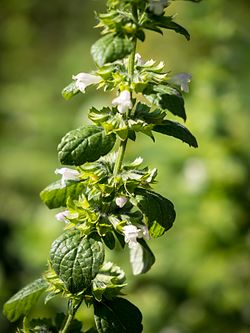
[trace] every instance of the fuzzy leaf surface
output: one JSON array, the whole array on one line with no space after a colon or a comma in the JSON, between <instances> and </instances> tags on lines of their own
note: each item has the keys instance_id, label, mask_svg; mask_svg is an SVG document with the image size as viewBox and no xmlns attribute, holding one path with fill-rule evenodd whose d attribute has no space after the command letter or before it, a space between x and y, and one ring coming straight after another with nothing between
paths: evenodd
<instances>
[{"instance_id":1,"label":"fuzzy leaf surface","mask_svg":"<svg viewBox=\"0 0 250 333\"><path fill-rule=\"evenodd\" d=\"M98 333L141 333L143 328L141 323L142 317L141 313L138 308L127 300L122 298L117 297L112 300L103 302L94 302L94 313L95 321Z\"/></svg>"},{"instance_id":2,"label":"fuzzy leaf surface","mask_svg":"<svg viewBox=\"0 0 250 333\"><path fill-rule=\"evenodd\" d=\"M159 194L152 191L140 188L136 190L136 197L137 205L140 210L146 218L146 223L148 224L149 232L150 236L154 238L160 237L166 231L171 228L175 219L176 215L175 211L174 206L171 201L167 199Z\"/></svg>"},{"instance_id":3,"label":"fuzzy leaf surface","mask_svg":"<svg viewBox=\"0 0 250 333\"><path fill-rule=\"evenodd\" d=\"M4 305L4 313L6 317L7 317L9 321L13 322L17 320L21 317L27 315L31 309L36 303L41 294L45 291L48 286L48 283L44 279L40 278L29 284L23 288L10 298Z\"/></svg>"},{"instance_id":4,"label":"fuzzy leaf surface","mask_svg":"<svg viewBox=\"0 0 250 333\"><path fill-rule=\"evenodd\" d=\"M91 49L91 53L94 60L97 64L100 67L107 63L117 61L115 60L121 59L125 57L131 53L133 48L133 42L129 39L127 37L121 38L123 37L116 36L113 34L108 34L96 41L93 45Z\"/></svg>"},{"instance_id":5,"label":"fuzzy leaf surface","mask_svg":"<svg viewBox=\"0 0 250 333\"><path fill-rule=\"evenodd\" d=\"M78 166L83 164L86 162L92 162L97 160L102 156L107 154L113 147L115 143L116 137L113 133L107 135L102 127L100 127L94 125L86 126L70 131L66 134L62 139L58 147L58 156L61 163L65 165L73 165Z\"/></svg>"},{"instance_id":6,"label":"fuzzy leaf surface","mask_svg":"<svg viewBox=\"0 0 250 333\"><path fill-rule=\"evenodd\" d=\"M66 204L67 198L76 199L77 199L84 189L85 188L83 183L81 182L71 182L65 186L61 185L61 181L58 181L51 184L44 189L40 194L42 201L46 204L48 208L52 209L62 207L66 207Z\"/></svg>"},{"instance_id":7,"label":"fuzzy leaf surface","mask_svg":"<svg viewBox=\"0 0 250 333\"><path fill-rule=\"evenodd\" d=\"M153 131L159 132L159 133L174 137L186 143L190 146L197 148L198 144L196 139L193 135L186 127L181 124L177 122L168 120L164 120L162 124L154 126Z\"/></svg>"},{"instance_id":8,"label":"fuzzy leaf surface","mask_svg":"<svg viewBox=\"0 0 250 333\"><path fill-rule=\"evenodd\" d=\"M53 242L50 254L51 263L52 267L70 292L75 293L79 292L90 286L92 279L94 279L104 261L104 247L101 241L90 236L88 237L82 235L78 229L74 229L72 230L68 230Z\"/></svg>"}]
</instances>

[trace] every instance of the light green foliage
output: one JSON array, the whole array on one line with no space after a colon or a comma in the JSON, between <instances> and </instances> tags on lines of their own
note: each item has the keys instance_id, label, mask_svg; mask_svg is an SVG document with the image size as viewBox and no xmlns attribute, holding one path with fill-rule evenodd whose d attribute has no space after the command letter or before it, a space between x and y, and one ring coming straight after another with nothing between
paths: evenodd
<instances>
[{"instance_id":1,"label":"light green foliage","mask_svg":"<svg viewBox=\"0 0 250 333\"><path fill-rule=\"evenodd\" d=\"M13 322L17 320L21 317L29 314L30 310L34 307L42 293L46 290L48 284L45 280L41 278L36 280L30 284L23 288L9 299L4 306L4 313L11 322Z\"/></svg>"},{"instance_id":2,"label":"light green foliage","mask_svg":"<svg viewBox=\"0 0 250 333\"><path fill-rule=\"evenodd\" d=\"M44 189L40 194L40 196L43 202L51 209L55 208L66 207L66 203L68 199L77 199L79 196L83 191L85 187L83 183L81 182L69 182L66 186L61 183L61 181L58 181L51 184Z\"/></svg>"},{"instance_id":3,"label":"light green foliage","mask_svg":"<svg viewBox=\"0 0 250 333\"><path fill-rule=\"evenodd\" d=\"M156 182L157 170L142 165L143 160L139 157L130 163L124 162L127 143L138 141L137 133L141 133L155 140L153 132L157 132L183 141L192 147L198 147L196 139L187 128L169 118L169 113L186 120L183 91L187 93L191 75L184 73L175 76L164 70L164 62L157 63L153 60L145 61L136 53L137 41L144 41L148 30L162 33L171 29L189 40L190 36L186 29L174 21L172 15L165 16L170 2L158 3L154 1L129 0L127 1L108 1L107 13L97 15L99 22L98 26L105 35L92 45L91 54L98 68L90 74L82 72L71 77L75 80L65 87L61 93L67 101L79 93L84 93L87 86L94 84L105 91L116 91L116 96L112 101L112 106L98 107L91 107L87 113L88 118L95 124L86 125L66 133L58 146L58 158L61 164L76 167L56 169L56 173L62 174L62 180L51 184L41 192L41 199L50 209L61 208L66 209L56 214L57 219L66 223L64 233L53 242L50 252L49 267L43 279L46 288L17 297L28 301L23 311L11 309L7 309L6 313L13 321L26 315L42 291L47 291L46 303L59 294L68 302L68 313L60 328L60 333L70 332L75 314L83 302L87 307L94 306L95 331L111 333L119 332L136 333L142 332L142 314L131 302L117 296L122 295L122 288L126 285L125 274L121 268L110 262L104 263L106 247L113 250L120 245L123 249L128 244L133 275L145 273L150 270L156 258L146 242L153 238L158 238L167 232L173 225L176 215L173 203L151 189ZM44 319L37 322L24 318L23 330L43 330L52 331L59 327L57 323ZM77 326L76 332L82 329Z\"/></svg>"}]
</instances>

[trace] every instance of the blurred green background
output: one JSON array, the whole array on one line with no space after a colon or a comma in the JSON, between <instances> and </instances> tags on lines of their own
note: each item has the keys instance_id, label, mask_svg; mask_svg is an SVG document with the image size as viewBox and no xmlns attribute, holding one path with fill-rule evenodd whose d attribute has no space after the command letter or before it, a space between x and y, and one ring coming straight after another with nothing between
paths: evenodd
<instances>
[{"instance_id":1,"label":"blurred green background","mask_svg":"<svg viewBox=\"0 0 250 333\"><path fill-rule=\"evenodd\" d=\"M183 1L175 2L169 9L170 13L178 13L177 20L188 29L192 37L190 42L172 32L161 35L148 33L145 44L139 44L138 50L144 59L152 58L165 61L167 70L171 70L175 73L185 71L194 75L190 93L185 99L188 116L187 126L196 136L199 142L199 148L195 150L171 138L157 136L155 145L150 139L140 136L136 144L129 144L127 159L131 160L140 154L147 165L159 168L158 184L154 188L175 203L177 214L176 224L166 236L149 242L158 260L151 271L144 276L132 277L127 252L117 252L112 258L127 272L129 284L127 288L128 298L140 308L144 315L144 333L250 333L250 291L249 164L250 47L249 22L250 0L233 1L223 0L204 0L199 4ZM51 243L61 232L63 227L54 217L55 212L49 211L40 201L38 192L57 178L53 171L58 167L56 148L61 137L68 131L87 121L86 112L93 103L96 107L110 103L112 96L89 88L85 96L80 95L68 102L61 99L60 90L70 82L72 74L95 69L89 52L91 45L99 36L99 31L93 28L96 22L92 11L102 11L105 7L105 0L44 1L34 0L1 0L0 19L0 73L1 77L0 104L1 171L0 210L0 291L1 305L18 289L39 276L46 266L46 259ZM44 306L42 300L32 315L48 316L57 311L64 311L65 305L60 298ZM0 323L1 333L10 333L16 331L1 314ZM89 310L82 309L77 316L89 325Z\"/></svg>"}]
</instances>

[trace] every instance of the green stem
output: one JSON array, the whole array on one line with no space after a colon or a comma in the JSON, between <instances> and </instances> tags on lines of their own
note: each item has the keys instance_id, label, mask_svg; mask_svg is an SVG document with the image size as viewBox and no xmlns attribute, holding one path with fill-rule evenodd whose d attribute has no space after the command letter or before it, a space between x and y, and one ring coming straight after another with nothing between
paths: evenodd
<instances>
[{"instance_id":1,"label":"green stem","mask_svg":"<svg viewBox=\"0 0 250 333\"><path fill-rule=\"evenodd\" d=\"M71 324L74 318L76 313L82 302L82 300L81 299L78 303L74 304L73 305L70 301L69 306L68 315L62 329L58 332L61 333L66 333L70 327Z\"/></svg>"},{"instance_id":2,"label":"green stem","mask_svg":"<svg viewBox=\"0 0 250 333\"><path fill-rule=\"evenodd\" d=\"M120 144L118 150L118 155L115 164L113 173L115 177L119 172L123 161L123 159L125 154L127 142L129 140L127 139L123 140L120 140ZM133 49L130 55L128 65L128 72L130 80L130 82L131 84L133 80L134 68L135 62L135 58L137 42L137 38L135 37L133 41L134 45ZM137 19L138 21L137 12L137 7L134 5L132 9L133 15L136 21ZM129 117L131 109L130 111L129 109L128 116ZM131 93L131 100L132 98L132 91Z\"/></svg>"},{"instance_id":3,"label":"green stem","mask_svg":"<svg viewBox=\"0 0 250 333\"><path fill-rule=\"evenodd\" d=\"M119 173L123 160L125 153L127 143L128 139L124 139L126 140L120 140L120 144L118 149L118 153L117 160L116 160L113 173L115 177ZM128 66L128 73L130 78L130 82L132 82L133 78L134 70L135 59L136 49L136 39L135 37L134 43L134 47L132 53L130 54ZM130 115L130 111L129 109L128 116ZM131 100L132 98L132 91L131 93Z\"/></svg>"},{"instance_id":4,"label":"green stem","mask_svg":"<svg viewBox=\"0 0 250 333\"><path fill-rule=\"evenodd\" d=\"M118 150L118 154L115 164L113 173L115 177L119 172L122 164L122 163L125 153L127 143L127 139L123 140L120 140L120 144Z\"/></svg>"}]
</instances>

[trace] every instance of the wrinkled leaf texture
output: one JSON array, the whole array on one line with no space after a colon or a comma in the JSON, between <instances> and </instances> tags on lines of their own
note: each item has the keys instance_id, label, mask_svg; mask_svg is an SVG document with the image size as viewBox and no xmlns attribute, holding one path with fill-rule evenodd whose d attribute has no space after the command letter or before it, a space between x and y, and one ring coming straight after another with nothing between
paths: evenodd
<instances>
[{"instance_id":1,"label":"wrinkled leaf texture","mask_svg":"<svg viewBox=\"0 0 250 333\"><path fill-rule=\"evenodd\" d=\"M102 242L93 235L89 235L88 237L82 235L80 231L76 229L72 229L65 232L53 242L50 253L51 263L52 267L63 282L68 290L73 293L76 293L88 288L98 272L100 267L103 263L104 259L104 247Z\"/></svg>"},{"instance_id":2,"label":"wrinkled leaf texture","mask_svg":"<svg viewBox=\"0 0 250 333\"><path fill-rule=\"evenodd\" d=\"M125 37L116 36L115 34L108 34L98 40L92 45L91 52L93 58L97 65L101 67L102 66L107 63L116 61L125 57L131 53L133 48L133 43L129 38Z\"/></svg>"},{"instance_id":3,"label":"wrinkled leaf texture","mask_svg":"<svg viewBox=\"0 0 250 333\"><path fill-rule=\"evenodd\" d=\"M92 162L97 160L102 156L107 154L113 147L116 141L116 137L114 133L107 135L102 127L100 127L93 125L89 125L71 131L66 134L62 139L58 147L58 156L61 163L65 165L73 165L78 166L83 164L86 162Z\"/></svg>"},{"instance_id":4,"label":"wrinkled leaf texture","mask_svg":"<svg viewBox=\"0 0 250 333\"><path fill-rule=\"evenodd\" d=\"M9 321L13 322L17 320L21 317L26 315L30 312L31 308L35 305L41 295L46 289L48 287L48 283L42 278L40 278L29 284L20 290L7 301L4 306L4 313Z\"/></svg>"}]
</instances>

